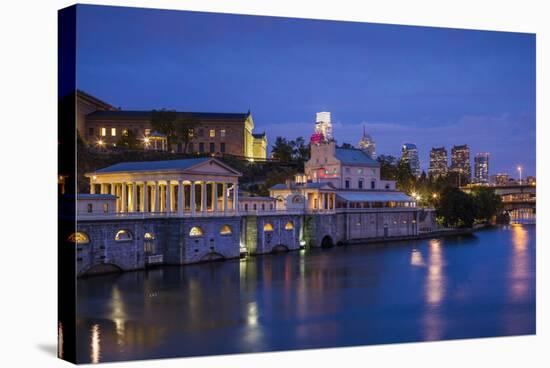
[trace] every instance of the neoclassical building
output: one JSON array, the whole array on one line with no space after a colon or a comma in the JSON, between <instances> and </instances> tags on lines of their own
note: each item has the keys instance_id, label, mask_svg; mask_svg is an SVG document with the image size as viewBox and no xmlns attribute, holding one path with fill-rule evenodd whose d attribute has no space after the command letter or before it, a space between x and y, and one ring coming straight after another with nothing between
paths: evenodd
<instances>
[{"instance_id":1,"label":"neoclassical building","mask_svg":"<svg viewBox=\"0 0 550 368\"><path fill-rule=\"evenodd\" d=\"M222 215L238 212L238 179L242 174L214 158L197 158L192 159L140 162L123 162L85 174L90 179L90 194L109 194L116 197L114 210L118 214L130 214L184 216Z\"/></svg>"}]
</instances>

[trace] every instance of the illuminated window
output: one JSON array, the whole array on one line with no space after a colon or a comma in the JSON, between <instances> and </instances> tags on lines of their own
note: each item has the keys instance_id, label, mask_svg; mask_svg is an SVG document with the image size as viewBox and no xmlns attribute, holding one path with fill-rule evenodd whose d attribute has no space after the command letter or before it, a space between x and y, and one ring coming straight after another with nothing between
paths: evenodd
<instances>
[{"instance_id":1,"label":"illuminated window","mask_svg":"<svg viewBox=\"0 0 550 368\"><path fill-rule=\"evenodd\" d=\"M215 137L215 129L210 129L209 132L209 137Z\"/></svg>"},{"instance_id":2,"label":"illuminated window","mask_svg":"<svg viewBox=\"0 0 550 368\"><path fill-rule=\"evenodd\" d=\"M293 222L292 221L288 221L285 226L285 230L293 230L294 228Z\"/></svg>"},{"instance_id":3,"label":"illuminated window","mask_svg":"<svg viewBox=\"0 0 550 368\"><path fill-rule=\"evenodd\" d=\"M203 232L201 228L197 226L195 226L191 228L189 232L189 236L194 237L199 237L203 235Z\"/></svg>"},{"instance_id":4,"label":"illuminated window","mask_svg":"<svg viewBox=\"0 0 550 368\"><path fill-rule=\"evenodd\" d=\"M104 127L102 127L100 131L101 132L101 136L106 136L106 128Z\"/></svg>"},{"instance_id":5,"label":"illuminated window","mask_svg":"<svg viewBox=\"0 0 550 368\"><path fill-rule=\"evenodd\" d=\"M144 234L144 239L147 240L154 240L155 238L153 233L148 232Z\"/></svg>"},{"instance_id":6,"label":"illuminated window","mask_svg":"<svg viewBox=\"0 0 550 368\"><path fill-rule=\"evenodd\" d=\"M103 209L104 213L108 213L109 211L109 207L108 203L104 203L103 205Z\"/></svg>"},{"instance_id":7,"label":"illuminated window","mask_svg":"<svg viewBox=\"0 0 550 368\"><path fill-rule=\"evenodd\" d=\"M194 129L192 128L190 128L188 132L188 135L191 139L194 135Z\"/></svg>"},{"instance_id":8,"label":"illuminated window","mask_svg":"<svg viewBox=\"0 0 550 368\"><path fill-rule=\"evenodd\" d=\"M226 131L225 129L221 129L220 131L220 135L221 137L225 137L226 135Z\"/></svg>"},{"instance_id":9,"label":"illuminated window","mask_svg":"<svg viewBox=\"0 0 550 368\"><path fill-rule=\"evenodd\" d=\"M119 230L116 235L115 238L116 241L129 241L133 239L133 237L130 231L126 230Z\"/></svg>"},{"instance_id":10,"label":"illuminated window","mask_svg":"<svg viewBox=\"0 0 550 368\"><path fill-rule=\"evenodd\" d=\"M274 231L273 225L270 223L266 223L263 228L264 232L270 232Z\"/></svg>"},{"instance_id":11,"label":"illuminated window","mask_svg":"<svg viewBox=\"0 0 550 368\"><path fill-rule=\"evenodd\" d=\"M116 128L111 128L111 136L116 136Z\"/></svg>"},{"instance_id":12,"label":"illuminated window","mask_svg":"<svg viewBox=\"0 0 550 368\"><path fill-rule=\"evenodd\" d=\"M71 234L68 239L71 242L79 244L84 244L89 243L89 237L83 232L76 232L72 234Z\"/></svg>"},{"instance_id":13,"label":"illuminated window","mask_svg":"<svg viewBox=\"0 0 550 368\"><path fill-rule=\"evenodd\" d=\"M151 129L145 129L144 132L145 136L149 136L151 132Z\"/></svg>"},{"instance_id":14,"label":"illuminated window","mask_svg":"<svg viewBox=\"0 0 550 368\"><path fill-rule=\"evenodd\" d=\"M360 167L357 171L358 174L362 174L363 173L363 169L361 168Z\"/></svg>"},{"instance_id":15,"label":"illuminated window","mask_svg":"<svg viewBox=\"0 0 550 368\"><path fill-rule=\"evenodd\" d=\"M230 226L228 225L224 225L221 227L220 234L221 235L228 235L232 234L232 230Z\"/></svg>"}]
</instances>

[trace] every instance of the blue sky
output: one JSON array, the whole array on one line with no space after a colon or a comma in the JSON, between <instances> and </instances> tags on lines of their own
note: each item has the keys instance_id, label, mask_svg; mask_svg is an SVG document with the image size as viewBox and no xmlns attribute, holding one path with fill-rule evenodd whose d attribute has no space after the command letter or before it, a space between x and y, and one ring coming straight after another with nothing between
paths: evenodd
<instances>
[{"instance_id":1,"label":"blue sky","mask_svg":"<svg viewBox=\"0 0 550 368\"><path fill-rule=\"evenodd\" d=\"M364 124L377 143L377 153L399 156L401 143L410 142L418 145L422 169L427 169L430 147L445 145L449 152L453 144L469 144L473 155L477 152L491 152L490 171L515 173L517 164L524 166L524 175L535 175L535 35L528 34L297 19L96 6L79 6L77 24L77 79L79 88L124 109L140 109L167 108L191 111L243 112L251 108L257 131L266 131L271 144L279 134L288 138L312 135L316 111L331 111L336 141L357 144Z\"/></svg>"}]
</instances>

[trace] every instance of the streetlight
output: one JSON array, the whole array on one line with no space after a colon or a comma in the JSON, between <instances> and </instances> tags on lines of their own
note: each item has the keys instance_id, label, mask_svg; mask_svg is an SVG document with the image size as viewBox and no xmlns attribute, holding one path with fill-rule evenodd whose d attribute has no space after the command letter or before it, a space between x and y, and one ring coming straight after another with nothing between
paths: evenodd
<instances>
[{"instance_id":1,"label":"streetlight","mask_svg":"<svg viewBox=\"0 0 550 368\"><path fill-rule=\"evenodd\" d=\"M522 167L520 166L518 166L517 169L519 172L519 184L522 185Z\"/></svg>"}]
</instances>

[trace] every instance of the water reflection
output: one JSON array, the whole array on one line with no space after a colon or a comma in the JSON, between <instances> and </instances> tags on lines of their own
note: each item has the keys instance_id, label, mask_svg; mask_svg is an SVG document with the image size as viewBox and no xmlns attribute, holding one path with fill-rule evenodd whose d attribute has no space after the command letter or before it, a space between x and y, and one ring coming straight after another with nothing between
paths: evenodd
<instances>
[{"instance_id":1,"label":"water reflection","mask_svg":"<svg viewBox=\"0 0 550 368\"><path fill-rule=\"evenodd\" d=\"M530 267L529 262L528 251L529 235L525 227L521 225L516 224L511 226L512 240L513 249L512 247L513 255L511 258L510 274L511 282L510 289L511 295L514 300L520 300L525 297L528 291L530 282L529 277Z\"/></svg>"},{"instance_id":2,"label":"water reflection","mask_svg":"<svg viewBox=\"0 0 550 368\"><path fill-rule=\"evenodd\" d=\"M100 334L99 325L95 324L94 324L91 329L90 355L90 359L91 363L99 363L101 355L100 338Z\"/></svg>"},{"instance_id":3,"label":"water reflection","mask_svg":"<svg viewBox=\"0 0 550 368\"><path fill-rule=\"evenodd\" d=\"M428 273L426 278L425 293L425 299L428 306L425 311L423 330L425 339L429 341L438 340L443 337L443 330L444 320L442 319L439 307L445 295L445 274L443 270L445 263L443 252L443 247L440 239L431 239L428 244Z\"/></svg>"},{"instance_id":4,"label":"water reflection","mask_svg":"<svg viewBox=\"0 0 550 368\"><path fill-rule=\"evenodd\" d=\"M335 247L329 250L309 250L274 256L255 257L218 263L174 267L78 280L77 349L80 363L166 357L204 355L414 341L501 335L507 333L533 333L534 327L534 270L533 253L534 226L482 232L474 237L436 239L391 245ZM63 328L59 325L59 334L62 340ZM486 276L491 275L489 289Z\"/></svg>"}]
</instances>

